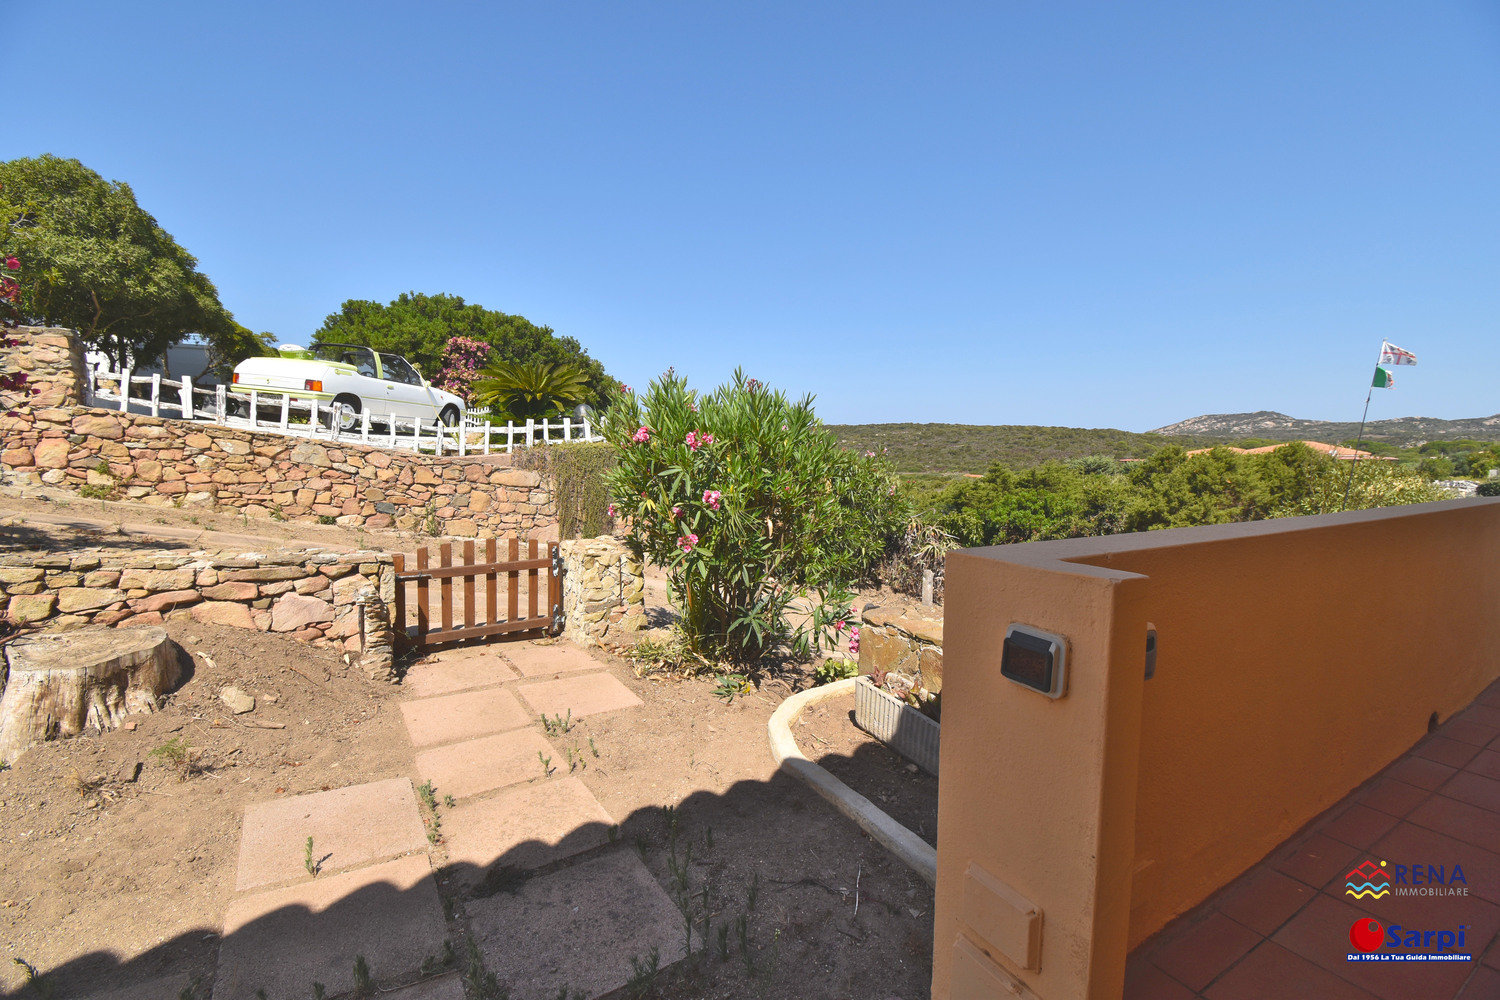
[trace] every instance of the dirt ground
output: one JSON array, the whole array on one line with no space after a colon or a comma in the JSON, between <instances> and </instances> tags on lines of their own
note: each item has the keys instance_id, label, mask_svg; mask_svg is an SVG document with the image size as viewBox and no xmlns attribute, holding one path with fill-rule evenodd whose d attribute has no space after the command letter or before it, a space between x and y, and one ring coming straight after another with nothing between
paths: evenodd
<instances>
[{"instance_id":1,"label":"dirt ground","mask_svg":"<svg viewBox=\"0 0 1500 1000\"><path fill-rule=\"evenodd\" d=\"M171 973L200 978L200 998L210 994L224 908L232 897L243 810L251 802L415 773L413 752L396 707L400 689L371 683L341 655L271 635L207 626L177 614L166 627L194 666L157 714L133 717L137 728L42 744L0 774L0 921L7 947L0 955L0 990L27 997L17 957L41 969L58 999L85 997ZM600 656L645 703L642 708L588 717L554 737L554 767L572 764L670 895L682 886L694 899L693 957L662 971L641 996L667 999L760 997L790 1000L925 997L931 975L933 890L814 793L773 767L765 725L786 695L807 685L809 668L792 668L728 703L715 697L713 681L638 677L627 660ZM827 704L797 733L809 754L930 840L935 830L935 784L854 728L847 718L851 704ZM504 891L514 882L504 871L476 891L438 868L455 943L466 935L465 903L476 893ZM185 738L198 766L185 781L154 749ZM217 698L227 683L256 695L258 706L250 716L233 717Z\"/></svg>"},{"instance_id":2,"label":"dirt ground","mask_svg":"<svg viewBox=\"0 0 1500 1000\"><path fill-rule=\"evenodd\" d=\"M247 803L385 777L408 770L409 751L392 690L372 685L333 650L318 649L274 635L201 624L169 619L166 630L192 664L191 673L156 714L131 716L137 727L51 742L33 748L0 774L0 933L8 944L0 982L13 991L23 983L16 957L49 971L58 997L80 996L112 985L120 961L150 954L150 968L133 968L134 979L178 971L209 978L217 949L217 921L204 915L220 913L232 893L242 811ZM218 699L219 690L230 683L257 697L254 713L236 718ZM153 751L173 740L185 740L193 757L194 774L182 781L181 771ZM247 721L285 726L281 729L252 727Z\"/></svg>"}]
</instances>

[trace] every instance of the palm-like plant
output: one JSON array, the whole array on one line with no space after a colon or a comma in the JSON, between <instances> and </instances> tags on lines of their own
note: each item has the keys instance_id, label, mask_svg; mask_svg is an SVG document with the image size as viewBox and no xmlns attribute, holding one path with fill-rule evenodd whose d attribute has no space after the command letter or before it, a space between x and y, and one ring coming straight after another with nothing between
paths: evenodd
<instances>
[{"instance_id":1,"label":"palm-like plant","mask_svg":"<svg viewBox=\"0 0 1500 1000\"><path fill-rule=\"evenodd\" d=\"M568 363L548 364L539 361L525 362L495 361L483 368L472 384L475 402L479 405L492 407L513 418L520 419L539 417L562 410L587 398L591 392L585 374L579 367Z\"/></svg>"}]
</instances>

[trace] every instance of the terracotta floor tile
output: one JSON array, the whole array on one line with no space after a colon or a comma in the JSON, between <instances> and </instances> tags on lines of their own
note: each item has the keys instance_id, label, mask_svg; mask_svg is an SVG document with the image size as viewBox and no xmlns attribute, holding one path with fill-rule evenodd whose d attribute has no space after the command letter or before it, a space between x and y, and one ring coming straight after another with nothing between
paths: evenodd
<instances>
[{"instance_id":1,"label":"terracotta floor tile","mask_svg":"<svg viewBox=\"0 0 1500 1000\"><path fill-rule=\"evenodd\" d=\"M1360 852L1355 848L1321 834L1315 834L1302 842L1299 847L1272 856L1271 865L1274 869L1299 880L1315 888L1320 888L1336 878L1340 878L1358 863Z\"/></svg>"},{"instance_id":2,"label":"terracotta floor tile","mask_svg":"<svg viewBox=\"0 0 1500 1000\"><path fill-rule=\"evenodd\" d=\"M1408 755L1387 768L1385 777L1392 778L1429 790L1433 790L1446 781L1458 770L1428 759Z\"/></svg>"},{"instance_id":3,"label":"terracotta floor tile","mask_svg":"<svg viewBox=\"0 0 1500 1000\"><path fill-rule=\"evenodd\" d=\"M1260 945L1210 987L1203 995L1210 1000L1347 1000L1372 1000L1372 995L1279 945L1269 941Z\"/></svg>"},{"instance_id":4,"label":"terracotta floor tile","mask_svg":"<svg viewBox=\"0 0 1500 1000\"><path fill-rule=\"evenodd\" d=\"M1482 751L1466 765L1465 771L1500 780L1500 751L1486 749Z\"/></svg>"},{"instance_id":5,"label":"terracotta floor tile","mask_svg":"<svg viewBox=\"0 0 1500 1000\"><path fill-rule=\"evenodd\" d=\"M1136 974L1128 975L1122 1000L1197 1000L1197 994L1155 966L1147 964Z\"/></svg>"},{"instance_id":6,"label":"terracotta floor tile","mask_svg":"<svg viewBox=\"0 0 1500 1000\"><path fill-rule=\"evenodd\" d=\"M1380 856L1376 859L1398 864L1428 863L1439 864L1462 863L1471 894L1492 903L1500 903L1500 855L1411 823L1402 823L1375 845L1371 852Z\"/></svg>"},{"instance_id":7,"label":"terracotta floor tile","mask_svg":"<svg viewBox=\"0 0 1500 1000\"><path fill-rule=\"evenodd\" d=\"M1476 703L1464 711L1459 717L1486 725L1500 728L1500 706L1494 706L1482 703Z\"/></svg>"},{"instance_id":8,"label":"terracotta floor tile","mask_svg":"<svg viewBox=\"0 0 1500 1000\"><path fill-rule=\"evenodd\" d=\"M1500 843L1500 815L1481 808L1440 795L1435 795L1414 810L1408 818L1412 822L1487 850Z\"/></svg>"},{"instance_id":9,"label":"terracotta floor tile","mask_svg":"<svg viewBox=\"0 0 1500 1000\"><path fill-rule=\"evenodd\" d=\"M1222 914L1215 912L1175 940L1159 949L1151 958L1154 964L1191 989L1200 991L1237 960L1262 940L1260 935Z\"/></svg>"},{"instance_id":10,"label":"terracotta floor tile","mask_svg":"<svg viewBox=\"0 0 1500 1000\"><path fill-rule=\"evenodd\" d=\"M1484 964L1496 969L1500 969L1500 938L1493 942L1485 953L1482 960Z\"/></svg>"},{"instance_id":11,"label":"terracotta floor tile","mask_svg":"<svg viewBox=\"0 0 1500 1000\"><path fill-rule=\"evenodd\" d=\"M1342 842L1361 849L1367 848L1392 828L1399 820L1395 817L1360 804L1354 804L1337 817L1320 828L1319 832Z\"/></svg>"},{"instance_id":12,"label":"terracotta floor tile","mask_svg":"<svg viewBox=\"0 0 1500 1000\"><path fill-rule=\"evenodd\" d=\"M1470 963L1361 963L1348 961L1350 928L1357 920L1374 918L1384 923L1388 922L1370 905L1353 906L1328 894L1322 894L1273 936L1273 941L1337 977L1354 984L1384 1000L1446 1000L1454 995L1472 969Z\"/></svg>"},{"instance_id":13,"label":"terracotta floor tile","mask_svg":"<svg viewBox=\"0 0 1500 1000\"><path fill-rule=\"evenodd\" d=\"M1482 705L1500 709L1500 681L1495 681L1476 699L1476 703Z\"/></svg>"},{"instance_id":14,"label":"terracotta floor tile","mask_svg":"<svg viewBox=\"0 0 1500 1000\"><path fill-rule=\"evenodd\" d=\"M1481 965L1477 968L1467 984L1459 995L1458 1000L1500 1000L1500 970Z\"/></svg>"},{"instance_id":15,"label":"terracotta floor tile","mask_svg":"<svg viewBox=\"0 0 1500 1000\"><path fill-rule=\"evenodd\" d=\"M1464 767L1478 752L1479 747L1447 738L1439 734L1435 734L1413 748L1410 754L1456 768Z\"/></svg>"},{"instance_id":16,"label":"terracotta floor tile","mask_svg":"<svg viewBox=\"0 0 1500 1000\"><path fill-rule=\"evenodd\" d=\"M1315 890L1299 881L1265 866L1259 866L1239 879L1221 899L1216 907L1219 911L1264 936L1269 936L1301 908L1314 898Z\"/></svg>"},{"instance_id":17,"label":"terracotta floor tile","mask_svg":"<svg viewBox=\"0 0 1500 1000\"><path fill-rule=\"evenodd\" d=\"M1375 782L1360 795L1359 801L1366 806L1399 818L1408 814L1412 808L1428 797L1431 791L1390 777L1382 777Z\"/></svg>"},{"instance_id":18,"label":"terracotta floor tile","mask_svg":"<svg viewBox=\"0 0 1500 1000\"><path fill-rule=\"evenodd\" d=\"M1492 726L1461 717L1456 717L1441 727L1439 732L1443 737L1476 746L1485 746L1493 741L1500 733L1500 727Z\"/></svg>"},{"instance_id":19,"label":"terracotta floor tile","mask_svg":"<svg viewBox=\"0 0 1500 1000\"><path fill-rule=\"evenodd\" d=\"M1439 794L1470 804L1494 813L1500 813L1500 781L1464 770L1438 789Z\"/></svg>"}]
</instances>

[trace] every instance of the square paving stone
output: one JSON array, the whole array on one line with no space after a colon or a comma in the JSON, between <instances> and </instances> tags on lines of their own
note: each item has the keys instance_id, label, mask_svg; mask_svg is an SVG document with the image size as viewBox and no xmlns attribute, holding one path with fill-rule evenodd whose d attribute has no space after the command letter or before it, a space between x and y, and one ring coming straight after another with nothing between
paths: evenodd
<instances>
[{"instance_id":1,"label":"square paving stone","mask_svg":"<svg viewBox=\"0 0 1500 1000\"><path fill-rule=\"evenodd\" d=\"M538 645L528 642L511 643L504 646L502 651L507 660L525 677L536 677L569 672L604 669L606 664L594 658L575 644L560 641L554 644Z\"/></svg>"},{"instance_id":2,"label":"square paving stone","mask_svg":"<svg viewBox=\"0 0 1500 1000\"><path fill-rule=\"evenodd\" d=\"M430 746L524 727L534 719L508 690L491 689L448 695L402 703L401 708L411 740L415 746Z\"/></svg>"},{"instance_id":3,"label":"square paving stone","mask_svg":"<svg viewBox=\"0 0 1500 1000\"><path fill-rule=\"evenodd\" d=\"M550 757L558 756L551 743L532 727L417 753L416 768L422 779L431 781L440 801L446 794L460 799L539 777L541 766L537 753Z\"/></svg>"},{"instance_id":4,"label":"square paving stone","mask_svg":"<svg viewBox=\"0 0 1500 1000\"><path fill-rule=\"evenodd\" d=\"M513 895L503 893L467 904L472 931L489 967L510 990L513 1000L554 1000L560 988L583 991L590 999L625 985L631 972L630 958L646 958L654 946L659 950L662 969L683 957L683 933L679 911L632 851L621 849L529 881Z\"/></svg>"},{"instance_id":5,"label":"square paving stone","mask_svg":"<svg viewBox=\"0 0 1500 1000\"><path fill-rule=\"evenodd\" d=\"M539 714L567 716L570 710L573 718L638 706L644 703L622 683L610 674L600 673L522 684L519 690L526 702Z\"/></svg>"},{"instance_id":6,"label":"square paving stone","mask_svg":"<svg viewBox=\"0 0 1500 1000\"><path fill-rule=\"evenodd\" d=\"M519 675L504 659L492 652L462 656L454 656L416 664L409 669L402 681L401 687L405 695L412 698L422 698L475 688L495 686L514 679Z\"/></svg>"},{"instance_id":7,"label":"square paving stone","mask_svg":"<svg viewBox=\"0 0 1500 1000\"><path fill-rule=\"evenodd\" d=\"M364 955L377 984L387 985L412 979L426 955L439 956L447 930L427 856L423 854L238 899L227 908L214 993L215 1000L253 1000L257 990L264 989L269 1000L301 1000L312 995L312 982L322 982L331 997L352 989L354 958Z\"/></svg>"},{"instance_id":8,"label":"square paving stone","mask_svg":"<svg viewBox=\"0 0 1500 1000\"><path fill-rule=\"evenodd\" d=\"M242 891L272 884L312 879L305 866L306 838L313 837L313 855L325 871L340 870L407 853L426 850L427 841L411 782L404 777L253 804L246 808L235 889Z\"/></svg>"},{"instance_id":9,"label":"square paving stone","mask_svg":"<svg viewBox=\"0 0 1500 1000\"><path fill-rule=\"evenodd\" d=\"M606 843L613 820L581 780L571 777L551 780L459 806L444 814L444 832L450 864L465 881L477 881L491 865L528 869L538 867Z\"/></svg>"}]
</instances>

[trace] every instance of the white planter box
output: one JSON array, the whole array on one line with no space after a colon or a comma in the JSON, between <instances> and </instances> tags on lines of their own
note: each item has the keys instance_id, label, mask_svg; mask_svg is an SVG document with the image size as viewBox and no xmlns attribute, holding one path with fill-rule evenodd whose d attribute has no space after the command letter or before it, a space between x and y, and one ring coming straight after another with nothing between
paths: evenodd
<instances>
[{"instance_id":1,"label":"white planter box","mask_svg":"<svg viewBox=\"0 0 1500 1000\"><path fill-rule=\"evenodd\" d=\"M859 727L877 738L933 776L939 774L940 742L940 724L872 683L867 676L860 676L855 686L855 721Z\"/></svg>"}]
</instances>

